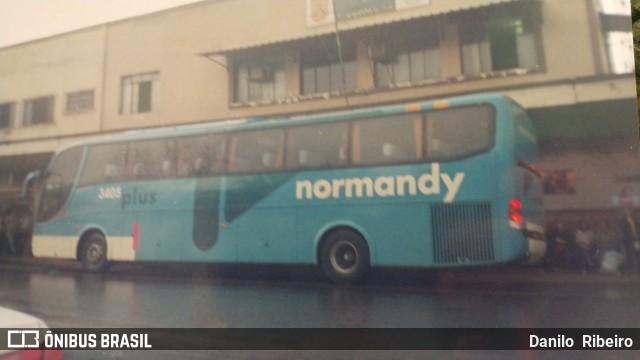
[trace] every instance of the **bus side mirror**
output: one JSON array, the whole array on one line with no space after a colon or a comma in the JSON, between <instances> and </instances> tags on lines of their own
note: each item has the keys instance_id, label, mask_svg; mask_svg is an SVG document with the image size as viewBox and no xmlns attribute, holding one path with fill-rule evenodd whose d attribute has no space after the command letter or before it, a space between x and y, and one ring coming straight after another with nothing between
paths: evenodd
<instances>
[{"instance_id":1,"label":"bus side mirror","mask_svg":"<svg viewBox=\"0 0 640 360\"><path fill-rule=\"evenodd\" d=\"M27 175L24 180L21 193L21 196L24 200L27 196L28 192L28 190L33 182L43 176L46 172L47 171L35 170L34 170Z\"/></svg>"}]
</instances>

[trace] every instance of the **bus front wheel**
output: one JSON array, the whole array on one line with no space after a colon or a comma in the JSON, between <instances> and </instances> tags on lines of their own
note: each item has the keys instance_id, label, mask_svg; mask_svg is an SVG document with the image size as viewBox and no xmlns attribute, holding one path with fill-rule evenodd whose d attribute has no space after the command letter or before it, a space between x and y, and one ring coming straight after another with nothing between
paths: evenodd
<instances>
[{"instance_id":1,"label":"bus front wheel","mask_svg":"<svg viewBox=\"0 0 640 360\"><path fill-rule=\"evenodd\" d=\"M347 283L351 284L356 283L362 280L369 269L369 251L367 245L362 237L353 231L345 229L341 229L329 234L326 240L322 245L320 255L320 263L324 273L328 277L336 283Z\"/></svg>"},{"instance_id":2,"label":"bus front wheel","mask_svg":"<svg viewBox=\"0 0 640 360\"><path fill-rule=\"evenodd\" d=\"M89 271L96 272L105 270L107 266L107 249L106 240L102 234L98 233L93 233L82 243L80 251L80 259L85 269Z\"/></svg>"}]
</instances>

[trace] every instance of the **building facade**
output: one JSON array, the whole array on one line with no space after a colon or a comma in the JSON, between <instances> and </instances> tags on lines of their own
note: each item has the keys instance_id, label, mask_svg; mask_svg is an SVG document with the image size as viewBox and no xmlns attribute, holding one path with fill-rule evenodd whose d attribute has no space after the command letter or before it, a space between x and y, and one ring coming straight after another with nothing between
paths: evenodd
<instances>
[{"instance_id":1,"label":"building facade","mask_svg":"<svg viewBox=\"0 0 640 360\"><path fill-rule=\"evenodd\" d=\"M640 188L632 180L638 173L636 96L633 65L620 71L611 44L617 32L630 32L631 17L604 14L597 0L210 0L131 19L106 24L0 49L0 201L6 204L15 197L26 174L35 168L43 168L57 147L83 138L134 129L213 121L241 117L295 115L438 98L485 91L501 91L523 105L533 118L540 137L543 170L548 174L545 204L550 214L613 211L622 186L640 194Z\"/></svg>"}]
</instances>

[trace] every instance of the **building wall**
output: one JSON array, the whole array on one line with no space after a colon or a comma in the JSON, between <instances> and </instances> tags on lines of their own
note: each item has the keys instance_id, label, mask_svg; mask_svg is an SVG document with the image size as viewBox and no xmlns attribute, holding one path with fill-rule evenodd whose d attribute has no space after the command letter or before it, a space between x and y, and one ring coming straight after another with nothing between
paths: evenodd
<instances>
[{"instance_id":1,"label":"building wall","mask_svg":"<svg viewBox=\"0 0 640 360\"><path fill-rule=\"evenodd\" d=\"M614 208L619 206L618 196L624 187L630 187L634 194L640 195L640 188L637 183L626 180L632 178L637 174L638 157L629 154L619 153L593 152L567 153L548 156L543 159L539 166L549 173L557 171L564 171L573 172L575 181L575 193L570 193L549 195L545 197L545 209L551 212L569 209L591 209Z\"/></svg>"},{"instance_id":2,"label":"building wall","mask_svg":"<svg viewBox=\"0 0 640 360\"><path fill-rule=\"evenodd\" d=\"M538 36L541 62L537 68L518 72L500 72L486 76L463 76L462 71L460 30L465 21L463 15L487 10L506 0L430 0L427 6L339 21L338 27L342 35L359 34L365 30L392 27L411 19L437 20L441 27L441 79L418 85L379 89L374 88L371 60L368 56L369 45L364 39L357 42L357 90L348 95L328 93L315 96L300 96L300 45L324 35L334 35L335 24L307 27L307 4L305 0L213 0L0 49L0 103L16 102L15 125L8 129L0 129L0 157L20 163L20 156L53 151L62 145L90 136L136 128L161 126L253 116L274 116L343 109L347 106L358 107L452 96L458 94L486 91L502 91L526 107L535 109L592 102L626 100L635 102L635 84L632 76L611 76L595 0L541 0L541 20ZM261 103L237 103L232 99L234 59L237 55L251 54L258 58L267 53L275 53L285 57L286 96L276 101ZM149 112L126 114L121 111L124 78L149 73L157 74L159 86L157 108ZM22 126L25 99L55 95L54 121L49 124ZM89 111L71 114L65 112L67 93L87 89L94 89L94 107ZM552 210L563 204L585 208L608 206L606 198L577 196L571 201L549 199ZM553 168L557 165L582 160L581 155L562 157L547 154L543 166ZM603 173L609 163L605 161L579 172L580 176ZM610 179L592 185L600 189L610 188ZM638 150L632 148L619 154L625 160ZM546 122L563 121L563 113L559 112ZM579 187L579 194L591 194L595 189ZM0 162L11 166L11 161ZM627 120L635 124L636 118Z\"/></svg>"},{"instance_id":3,"label":"building wall","mask_svg":"<svg viewBox=\"0 0 640 360\"><path fill-rule=\"evenodd\" d=\"M305 23L305 1L275 0L238 0L234 1L212 1L109 24L0 50L0 101L16 101L48 94L56 95L56 114L54 123L46 126L19 127L0 133L0 141L18 141L85 134L97 132L249 116L275 115L344 108L345 100L342 96L300 101L295 93L299 71L296 66L289 67L285 76L294 84L289 86L288 99L271 105L254 106L250 105L230 106L230 79L225 54L212 57L218 64L198 55L204 52L251 46L335 31L333 24L308 29ZM442 42L446 81L428 85L386 90L366 88L349 98L350 106L357 106L406 101L505 88L540 85L559 80L591 76L601 71L597 66L606 56L599 48L595 50L591 32L583 30L592 28L590 0L542 1L542 23L540 36L543 46L543 67L539 72L518 76L472 79L464 78L460 70L458 29L461 20L453 16L444 16L445 32ZM121 80L123 76L148 73L160 72L160 108L156 111L133 115L120 115ZM340 22L338 26L346 29L364 27L406 16L408 11L414 16L446 12L458 6L474 5L474 0L433 0L426 6L411 10L387 13ZM85 88L96 88L96 108L92 113L69 116L64 111L64 93ZM358 63L359 84L372 84L371 65L366 59ZM35 150L32 146L12 146L11 154ZM47 142L41 146L53 150L59 142Z\"/></svg>"},{"instance_id":4,"label":"building wall","mask_svg":"<svg viewBox=\"0 0 640 360\"><path fill-rule=\"evenodd\" d=\"M102 97L102 71L103 67L105 27L96 27L54 38L37 41L0 50L0 102L16 102L13 128L0 130L0 142L9 141L9 145L0 146L0 156L50 151L60 145L65 137L97 132L100 128L101 103L96 101L94 109L87 112L70 114L66 112L66 94L89 89L95 90L96 100ZM53 123L24 126L24 100L55 95Z\"/></svg>"},{"instance_id":5,"label":"building wall","mask_svg":"<svg viewBox=\"0 0 640 360\"><path fill-rule=\"evenodd\" d=\"M220 29L209 25L216 22L216 18L211 18L211 12L215 13L215 3L181 8L151 16L135 21L124 21L110 25L107 43L108 54L105 72L105 86L106 90L104 131L155 126L220 118L230 116L225 110L227 98L225 90L227 87L226 70L196 55L214 39L223 36L224 32ZM157 71L160 77L160 102L157 111L131 115L123 115L119 112L122 77Z\"/></svg>"}]
</instances>

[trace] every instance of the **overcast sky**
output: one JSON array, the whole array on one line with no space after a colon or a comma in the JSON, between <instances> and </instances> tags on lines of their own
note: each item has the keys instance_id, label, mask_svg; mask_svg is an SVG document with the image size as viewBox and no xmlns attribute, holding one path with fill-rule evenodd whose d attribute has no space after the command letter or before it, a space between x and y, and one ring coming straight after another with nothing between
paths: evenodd
<instances>
[{"instance_id":1,"label":"overcast sky","mask_svg":"<svg viewBox=\"0 0 640 360\"><path fill-rule=\"evenodd\" d=\"M202 0L0 0L0 47L7 46L108 22L135 16ZM633 56L632 39L630 34L618 34L607 39L614 55L614 72L626 72L633 68ZM600 0L603 10L608 13L630 13L630 0Z\"/></svg>"},{"instance_id":2,"label":"overcast sky","mask_svg":"<svg viewBox=\"0 0 640 360\"><path fill-rule=\"evenodd\" d=\"M112 21L157 11L202 0L0 0L0 47L11 45Z\"/></svg>"}]
</instances>

